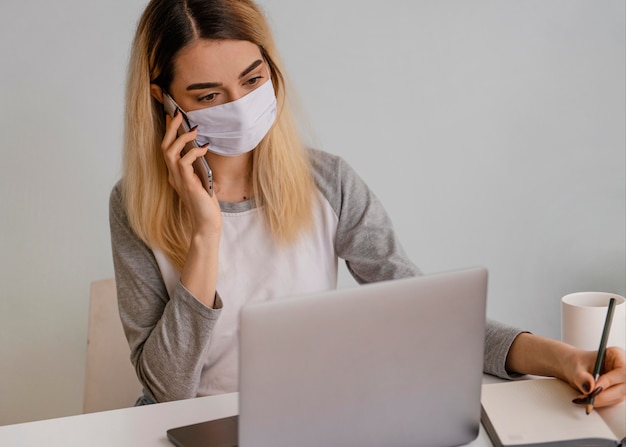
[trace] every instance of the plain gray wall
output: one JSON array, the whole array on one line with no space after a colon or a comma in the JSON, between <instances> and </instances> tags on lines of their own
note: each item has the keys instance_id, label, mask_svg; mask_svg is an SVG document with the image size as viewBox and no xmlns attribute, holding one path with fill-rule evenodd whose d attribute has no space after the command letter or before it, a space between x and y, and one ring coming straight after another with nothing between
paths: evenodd
<instances>
[{"instance_id":1,"label":"plain gray wall","mask_svg":"<svg viewBox=\"0 0 626 447\"><path fill-rule=\"evenodd\" d=\"M481 1L263 0L286 65L316 134L318 147L347 158L383 201L410 256L427 273L482 264L490 269L489 316L552 337L559 337L559 297L572 291L597 290L625 293L625 9L623 0L571 0ZM105 2L78 0L3 2L0 6L0 285L0 425L81 412L90 281L113 275L108 226L108 194L120 174L124 80L130 40L145 0L112 0ZM343 271L340 285L352 285Z\"/></svg>"}]
</instances>

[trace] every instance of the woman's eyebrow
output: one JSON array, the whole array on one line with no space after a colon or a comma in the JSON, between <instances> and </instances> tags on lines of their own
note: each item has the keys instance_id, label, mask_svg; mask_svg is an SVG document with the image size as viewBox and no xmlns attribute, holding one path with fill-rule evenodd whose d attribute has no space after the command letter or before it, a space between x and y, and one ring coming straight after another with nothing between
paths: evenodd
<instances>
[{"instance_id":1,"label":"woman's eyebrow","mask_svg":"<svg viewBox=\"0 0 626 447\"><path fill-rule=\"evenodd\" d=\"M223 86L223 84L218 82L208 82L204 83L197 83L189 85L186 89L186 91L207 89L219 87ZM264 62L260 59L255 61L243 71L239 76L239 78L242 78L248 74Z\"/></svg>"},{"instance_id":2,"label":"woman's eyebrow","mask_svg":"<svg viewBox=\"0 0 626 447\"><path fill-rule=\"evenodd\" d=\"M241 78L245 76L261 64L262 64L263 61L260 59L255 61L239 75L239 78Z\"/></svg>"},{"instance_id":3,"label":"woman's eyebrow","mask_svg":"<svg viewBox=\"0 0 626 447\"><path fill-rule=\"evenodd\" d=\"M209 82L205 83L198 83L189 85L186 89L187 91L196 90L208 89L213 88L220 87L224 84L220 83L212 82Z\"/></svg>"}]
</instances>

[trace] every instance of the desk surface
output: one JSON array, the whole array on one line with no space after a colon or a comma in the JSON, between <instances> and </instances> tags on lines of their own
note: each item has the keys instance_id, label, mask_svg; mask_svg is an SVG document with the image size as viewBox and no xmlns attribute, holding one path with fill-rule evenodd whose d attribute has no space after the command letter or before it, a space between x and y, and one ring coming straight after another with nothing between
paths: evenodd
<instances>
[{"instance_id":1,"label":"desk surface","mask_svg":"<svg viewBox=\"0 0 626 447\"><path fill-rule=\"evenodd\" d=\"M172 447L166 436L166 429L234 415L238 413L238 393L228 394L110 411L4 426L0 426L0 445L9 446L38 447L42 446L53 447L84 446L97 447L101 446L132 447L140 446L144 447L163 446ZM467 445L473 447L493 447L482 426L477 440Z\"/></svg>"}]
</instances>

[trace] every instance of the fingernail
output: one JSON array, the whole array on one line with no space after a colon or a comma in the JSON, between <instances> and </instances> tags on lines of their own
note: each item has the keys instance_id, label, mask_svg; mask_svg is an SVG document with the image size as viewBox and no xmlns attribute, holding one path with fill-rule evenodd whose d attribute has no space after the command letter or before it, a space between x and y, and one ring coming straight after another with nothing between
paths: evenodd
<instances>
[{"instance_id":1,"label":"fingernail","mask_svg":"<svg viewBox=\"0 0 626 447\"><path fill-rule=\"evenodd\" d=\"M581 397L571 400L575 404L583 404L587 403L587 398Z\"/></svg>"},{"instance_id":2,"label":"fingernail","mask_svg":"<svg viewBox=\"0 0 626 447\"><path fill-rule=\"evenodd\" d=\"M582 385L583 391L587 393L590 391L591 387L589 382L584 382Z\"/></svg>"},{"instance_id":3,"label":"fingernail","mask_svg":"<svg viewBox=\"0 0 626 447\"><path fill-rule=\"evenodd\" d=\"M209 142L206 143L201 146L202 149L203 147L203 149L208 147L209 146Z\"/></svg>"},{"instance_id":4,"label":"fingernail","mask_svg":"<svg viewBox=\"0 0 626 447\"><path fill-rule=\"evenodd\" d=\"M173 117L176 117L178 114L180 110L178 107L176 107Z\"/></svg>"},{"instance_id":5,"label":"fingernail","mask_svg":"<svg viewBox=\"0 0 626 447\"><path fill-rule=\"evenodd\" d=\"M189 132L192 132L198 128L198 125L196 125L192 127Z\"/></svg>"},{"instance_id":6,"label":"fingernail","mask_svg":"<svg viewBox=\"0 0 626 447\"><path fill-rule=\"evenodd\" d=\"M588 396L593 397L594 397L598 395L599 393L603 391L603 387L598 387Z\"/></svg>"}]
</instances>

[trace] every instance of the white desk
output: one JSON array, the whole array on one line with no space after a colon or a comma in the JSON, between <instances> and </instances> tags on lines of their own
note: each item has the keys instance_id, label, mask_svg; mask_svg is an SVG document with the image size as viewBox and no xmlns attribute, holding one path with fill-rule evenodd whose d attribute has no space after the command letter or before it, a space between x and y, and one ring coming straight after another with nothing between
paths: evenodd
<instances>
[{"instance_id":1,"label":"white desk","mask_svg":"<svg viewBox=\"0 0 626 447\"><path fill-rule=\"evenodd\" d=\"M142 447L163 446L172 447L166 436L166 430L173 427L234 415L238 413L238 393L230 394L123 409L5 426L0 426L0 446L11 446L36 447L45 446L54 447L58 446L113 447Z\"/></svg>"},{"instance_id":2,"label":"white desk","mask_svg":"<svg viewBox=\"0 0 626 447\"><path fill-rule=\"evenodd\" d=\"M228 394L146 406L39 421L14 425L0 426L0 446L41 447L72 447L76 446L97 447L154 447L158 446L172 447L166 436L166 429L234 415L238 413L238 393ZM476 447L493 447L482 426L479 437L467 446Z\"/></svg>"}]
</instances>

